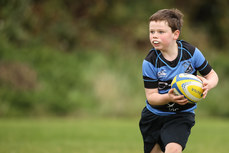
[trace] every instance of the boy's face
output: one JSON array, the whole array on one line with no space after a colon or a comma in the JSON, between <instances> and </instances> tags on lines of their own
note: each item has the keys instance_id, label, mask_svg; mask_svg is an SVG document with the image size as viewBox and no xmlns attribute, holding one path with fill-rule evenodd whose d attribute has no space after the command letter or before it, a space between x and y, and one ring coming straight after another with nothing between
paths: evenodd
<instances>
[{"instance_id":1,"label":"boy's face","mask_svg":"<svg viewBox=\"0 0 229 153\"><path fill-rule=\"evenodd\" d=\"M150 41L154 48L158 50L165 51L169 50L169 47L178 39L179 35L179 30L177 30L174 32L173 33L171 29L168 25L167 21L151 21L149 25L149 35Z\"/></svg>"}]
</instances>

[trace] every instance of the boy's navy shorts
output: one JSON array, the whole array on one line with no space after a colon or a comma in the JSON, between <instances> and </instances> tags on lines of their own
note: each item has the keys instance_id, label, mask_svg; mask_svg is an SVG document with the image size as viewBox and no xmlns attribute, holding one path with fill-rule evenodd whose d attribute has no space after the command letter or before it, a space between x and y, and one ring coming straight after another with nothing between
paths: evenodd
<instances>
[{"instance_id":1,"label":"boy's navy shorts","mask_svg":"<svg viewBox=\"0 0 229 153\"><path fill-rule=\"evenodd\" d=\"M182 113L178 113L173 115L165 116L160 116L156 115L151 112L145 107L142 112L142 115L139 123L141 132L143 137L144 145L144 152L146 153L150 153L156 143L160 145L162 151L164 152L165 150L165 146L169 143L173 142L177 143L181 145L183 150L184 150L185 147L192 128L194 126L195 122L195 114L186 112Z\"/></svg>"}]
</instances>

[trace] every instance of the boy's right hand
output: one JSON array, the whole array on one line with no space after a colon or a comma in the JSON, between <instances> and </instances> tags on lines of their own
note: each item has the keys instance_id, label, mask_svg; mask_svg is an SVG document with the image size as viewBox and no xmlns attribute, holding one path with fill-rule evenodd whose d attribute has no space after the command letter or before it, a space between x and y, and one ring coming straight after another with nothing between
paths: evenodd
<instances>
[{"instance_id":1,"label":"boy's right hand","mask_svg":"<svg viewBox=\"0 0 229 153\"><path fill-rule=\"evenodd\" d=\"M189 102L188 99L184 98L184 96L182 95L175 95L174 93L174 89L173 88L169 90L168 94L171 101L172 102L176 103L180 105L184 105L188 103Z\"/></svg>"}]
</instances>

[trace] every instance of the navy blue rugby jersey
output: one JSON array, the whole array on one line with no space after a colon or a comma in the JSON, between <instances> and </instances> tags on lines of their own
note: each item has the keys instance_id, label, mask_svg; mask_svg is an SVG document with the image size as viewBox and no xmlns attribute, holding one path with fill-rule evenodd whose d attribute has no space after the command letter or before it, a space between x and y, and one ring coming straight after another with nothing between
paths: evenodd
<instances>
[{"instance_id":1,"label":"navy blue rugby jersey","mask_svg":"<svg viewBox=\"0 0 229 153\"><path fill-rule=\"evenodd\" d=\"M177 41L178 47L178 55L175 60L171 61L166 60L162 55L160 51L152 48L146 57L143 62L142 68L144 84L144 88L152 88L150 89L158 88L158 92L161 94L169 93L168 92L171 88L171 83L173 78L178 74L183 73L187 73L197 75L197 71L204 76L208 74L211 70L211 67L199 49L184 41L180 40ZM193 112L194 114L194 109L196 109L196 104L189 103L185 105L180 105L172 102L168 104L164 105L150 105L146 99L146 106L149 110L155 114L160 115L167 115L174 114L178 112Z\"/></svg>"}]
</instances>

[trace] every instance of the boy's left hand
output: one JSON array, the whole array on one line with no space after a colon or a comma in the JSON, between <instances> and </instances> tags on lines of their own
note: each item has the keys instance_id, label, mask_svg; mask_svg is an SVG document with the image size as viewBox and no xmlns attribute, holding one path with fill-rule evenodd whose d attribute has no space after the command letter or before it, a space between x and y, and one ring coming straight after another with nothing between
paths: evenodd
<instances>
[{"instance_id":1,"label":"boy's left hand","mask_svg":"<svg viewBox=\"0 0 229 153\"><path fill-rule=\"evenodd\" d=\"M201 76L197 75L197 76L203 83L203 88L202 86L203 92L203 98L206 98L209 88L208 90L208 80Z\"/></svg>"}]
</instances>

